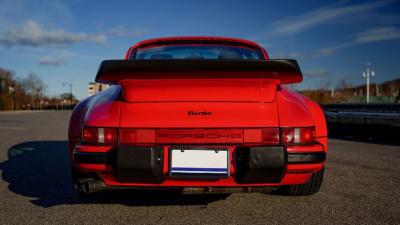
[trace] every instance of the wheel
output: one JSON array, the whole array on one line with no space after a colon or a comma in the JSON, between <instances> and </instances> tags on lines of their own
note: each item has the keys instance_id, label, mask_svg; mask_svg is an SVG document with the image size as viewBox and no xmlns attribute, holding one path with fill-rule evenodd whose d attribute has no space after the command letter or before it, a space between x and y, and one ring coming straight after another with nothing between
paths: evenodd
<instances>
[{"instance_id":1,"label":"wheel","mask_svg":"<svg viewBox=\"0 0 400 225\"><path fill-rule=\"evenodd\" d=\"M307 183L298 185L292 185L284 186L278 189L278 194L280 194L292 196L299 196L310 195L314 194L318 192L321 186L323 179L324 172L324 168L321 169L321 170L317 172L312 174L311 177Z\"/></svg>"}]
</instances>

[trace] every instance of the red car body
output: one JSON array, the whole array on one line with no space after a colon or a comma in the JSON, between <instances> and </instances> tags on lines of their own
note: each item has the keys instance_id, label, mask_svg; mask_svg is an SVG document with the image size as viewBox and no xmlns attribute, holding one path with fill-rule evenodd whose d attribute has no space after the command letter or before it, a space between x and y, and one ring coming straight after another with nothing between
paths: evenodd
<instances>
[{"instance_id":1,"label":"red car body","mask_svg":"<svg viewBox=\"0 0 400 225\"><path fill-rule=\"evenodd\" d=\"M284 84L300 82L303 78L295 60L271 60L264 49L255 43L240 39L216 37L172 37L147 40L133 45L127 52L124 60L103 61L96 78L97 82L112 84L109 88L80 102L72 113L68 135L75 186L79 192L88 193L109 188L179 189L189 193L252 191L264 191L272 188L291 195L305 195L317 192L322 182L324 163L327 150L327 130L324 115L319 106L309 99L284 87ZM226 58L208 59L197 58L173 59L162 50L166 46L182 47L189 46L212 47L225 54L224 47L244 52L243 58L252 55L258 59L244 59L235 54ZM140 51L156 51L149 59L137 59ZM190 165L183 169L178 165Z\"/></svg>"}]
</instances>

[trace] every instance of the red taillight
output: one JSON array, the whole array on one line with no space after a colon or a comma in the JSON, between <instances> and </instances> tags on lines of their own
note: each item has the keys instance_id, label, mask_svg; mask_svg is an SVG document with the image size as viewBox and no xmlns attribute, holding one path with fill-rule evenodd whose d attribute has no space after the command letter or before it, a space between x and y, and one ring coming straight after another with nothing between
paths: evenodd
<instances>
[{"instance_id":1,"label":"red taillight","mask_svg":"<svg viewBox=\"0 0 400 225\"><path fill-rule=\"evenodd\" d=\"M294 144L294 128L282 128L282 134L281 132L282 142L284 144Z\"/></svg>"},{"instance_id":2,"label":"red taillight","mask_svg":"<svg viewBox=\"0 0 400 225\"><path fill-rule=\"evenodd\" d=\"M301 128L282 128L281 137L282 135L282 143L285 144L305 144L309 143L314 142L315 128L313 127L303 127Z\"/></svg>"},{"instance_id":3,"label":"red taillight","mask_svg":"<svg viewBox=\"0 0 400 225\"><path fill-rule=\"evenodd\" d=\"M300 142L303 143L307 143L314 142L315 131L314 127L309 127L307 128L301 128L300 131Z\"/></svg>"},{"instance_id":4,"label":"red taillight","mask_svg":"<svg viewBox=\"0 0 400 225\"><path fill-rule=\"evenodd\" d=\"M104 143L108 144L112 144L117 143L117 129L113 128L104 128Z\"/></svg>"},{"instance_id":5,"label":"red taillight","mask_svg":"<svg viewBox=\"0 0 400 225\"><path fill-rule=\"evenodd\" d=\"M90 127L86 127L83 129L83 133L82 138L83 138L83 142L90 143L97 143L98 141L98 132L97 128Z\"/></svg>"},{"instance_id":6,"label":"red taillight","mask_svg":"<svg viewBox=\"0 0 400 225\"><path fill-rule=\"evenodd\" d=\"M82 141L85 143L90 143L109 144L113 144L117 143L117 129L115 128L105 128L89 127L85 127L84 129L83 127Z\"/></svg>"}]
</instances>

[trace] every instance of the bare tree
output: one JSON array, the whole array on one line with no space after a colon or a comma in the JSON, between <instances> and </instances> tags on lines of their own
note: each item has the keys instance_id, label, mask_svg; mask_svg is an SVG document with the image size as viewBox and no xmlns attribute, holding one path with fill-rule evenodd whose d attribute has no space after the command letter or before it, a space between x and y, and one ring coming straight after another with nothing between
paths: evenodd
<instances>
[{"instance_id":1,"label":"bare tree","mask_svg":"<svg viewBox=\"0 0 400 225\"><path fill-rule=\"evenodd\" d=\"M47 87L46 86L41 78L35 74L31 73L26 77L27 78L22 79L22 85L24 89L27 93L29 95L33 98L28 102L31 102L33 106L34 109L38 109L40 107L41 109L41 105L40 103L43 97L44 97L44 93Z\"/></svg>"},{"instance_id":2,"label":"bare tree","mask_svg":"<svg viewBox=\"0 0 400 225\"><path fill-rule=\"evenodd\" d=\"M15 102L15 98L13 98L13 93L15 85L14 76L13 72L2 68L0 68L0 110L2 110L14 108Z\"/></svg>"}]
</instances>

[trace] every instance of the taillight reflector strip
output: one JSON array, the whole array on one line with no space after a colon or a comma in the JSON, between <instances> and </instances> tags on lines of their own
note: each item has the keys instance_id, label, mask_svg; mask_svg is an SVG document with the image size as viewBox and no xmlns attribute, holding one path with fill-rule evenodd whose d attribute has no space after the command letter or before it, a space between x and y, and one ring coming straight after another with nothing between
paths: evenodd
<instances>
[{"instance_id":1,"label":"taillight reflector strip","mask_svg":"<svg viewBox=\"0 0 400 225\"><path fill-rule=\"evenodd\" d=\"M136 143L137 139L137 134L136 129L122 128L121 127L119 136L120 140L120 143L123 144Z\"/></svg>"},{"instance_id":2,"label":"taillight reflector strip","mask_svg":"<svg viewBox=\"0 0 400 225\"><path fill-rule=\"evenodd\" d=\"M279 128L260 128L238 129L235 128L231 129L216 129L212 128L208 129L145 129L121 128L119 136L121 144L244 144L255 144L257 143L271 145L277 145L280 143L279 132Z\"/></svg>"},{"instance_id":3,"label":"taillight reflector strip","mask_svg":"<svg viewBox=\"0 0 400 225\"><path fill-rule=\"evenodd\" d=\"M155 142L155 130L153 129L139 129L125 128L121 128L120 131L120 143L123 144L132 144L136 143L143 144L154 144Z\"/></svg>"},{"instance_id":4,"label":"taillight reflector strip","mask_svg":"<svg viewBox=\"0 0 400 225\"><path fill-rule=\"evenodd\" d=\"M243 129L158 129L156 132L156 143L177 144L184 144L189 143L198 144L207 143L211 144L216 143L243 143Z\"/></svg>"},{"instance_id":5,"label":"taillight reflector strip","mask_svg":"<svg viewBox=\"0 0 400 225\"><path fill-rule=\"evenodd\" d=\"M260 129L258 128L256 129L244 129L244 143L248 144L259 143L265 144L268 145L278 145L280 142L279 132L279 128L264 128Z\"/></svg>"},{"instance_id":6,"label":"taillight reflector strip","mask_svg":"<svg viewBox=\"0 0 400 225\"><path fill-rule=\"evenodd\" d=\"M282 144L286 145L307 144L315 141L315 127L288 127L280 128L276 127L264 128L256 128L238 129L234 128L222 129L217 129L213 128L207 129L146 129L124 128L119 128L119 134L117 128L88 127L84 127L82 133L82 141L85 143L112 144L118 143L118 137L121 144L253 144L276 145Z\"/></svg>"},{"instance_id":7,"label":"taillight reflector strip","mask_svg":"<svg viewBox=\"0 0 400 225\"><path fill-rule=\"evenodd\" d=\"M280 143L280 139L279 128L265 128L263 129L262 130L262 142L263 144L272 145L277 145Z\"/></svg>"}]
</instances>

